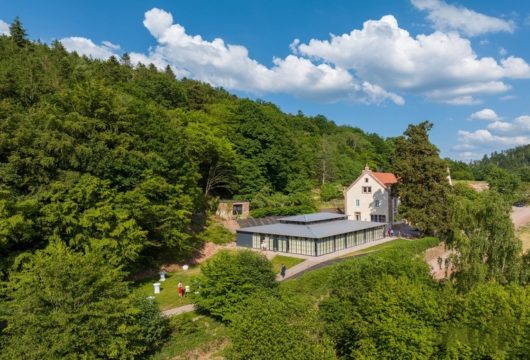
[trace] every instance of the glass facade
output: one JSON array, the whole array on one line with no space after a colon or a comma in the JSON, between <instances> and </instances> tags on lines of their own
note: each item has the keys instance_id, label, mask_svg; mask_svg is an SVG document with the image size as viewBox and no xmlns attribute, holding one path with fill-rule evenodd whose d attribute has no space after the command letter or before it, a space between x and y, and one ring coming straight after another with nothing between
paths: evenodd
<instances>
[{"instance_id":1,"label":"glass facade","mask_svg":"<svg viewBox=\"0 0 530 360\"><path fill-rule=\"evenodd\" d=\"M252 237L252 242L253 248L303 255L318 256L328 254L337 251L375 241L384 238L384 226L362 230L319 239L296 237L276 235L254 233Z\"/></svg>"},{"instance_id":2,"label":"glass facade","mask_svg":"<svg viewBox=\"0 0 530 360\"><path fill-rule=\"evenodd\" d=\"M315 256L315 241L314 239L295 237L289 237L289 253L304 255L310 255Z\"/></svg>"},{"instance_id":3,"label":"glass facade","mask_svg":"<svg viewBox=\"0 0 530 360\"><path fill-rule=\"evenodd\" d=\"M318 255L322 255L334 252L335 251L334 244L334 237L326 237L328 238L319 239L317 245L317 251Z\"/></svg>"},{"instance_id":4,"label":"glass facade","mask_svg":"<svg viewBox=\"0 0 530 360\"><path fill-rule=\"evenodd\" d=\"M335 250L337 251L342 250L346 248L346 238L347 234L343 234L335 236Z\"/></svg>"}]
</instances>

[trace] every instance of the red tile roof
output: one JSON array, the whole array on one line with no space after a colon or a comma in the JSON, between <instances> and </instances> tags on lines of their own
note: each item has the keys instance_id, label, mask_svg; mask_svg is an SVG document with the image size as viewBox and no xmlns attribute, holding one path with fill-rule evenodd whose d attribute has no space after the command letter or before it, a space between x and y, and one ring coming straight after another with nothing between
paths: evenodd
<instances>
[{"instance_id":1,"label":"red tile roof","mask_svg":"<svg viewBox=\"0 0 530 360\"><path fill-rule=\"evenodd\" d=\"M373 172L372 174L381 182L386 185L391 185L397 183L397 179L395 175L393 173Z\"/></svg>"}]
</instances>

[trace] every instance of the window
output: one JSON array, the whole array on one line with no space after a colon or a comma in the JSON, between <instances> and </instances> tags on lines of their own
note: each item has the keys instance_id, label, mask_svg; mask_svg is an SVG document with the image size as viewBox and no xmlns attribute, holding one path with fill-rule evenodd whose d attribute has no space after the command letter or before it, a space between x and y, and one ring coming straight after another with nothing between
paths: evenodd
<instances>
[{"instance_id":1,"label":"window","mask_svg":"<svg viewBox=\"0 0 530 360\"><path fill-rule=\"evenodd\" d=\"M372 191L371 192L371 187L369 186L363 186L362 188L362 192L366 194L370 194Z\"/></svg>"},{"instance_id":2,"label":"window","mask_svg":"<svg viewBox=\"0 0 530 360\"><path fill-rule=\"evenodd\" d=\"M386 221L386 215L379 215L371 214L370 217L372 222L378 222L385 223Z\"/></svg>"},{"instance_id":3,"label":"window","mask_svg":"<svg viewBox=\"0 0 530 360\"><path fill-rule=\"evenodd\" d=\"M361 214L360 212L356 212L354 213L355 219L355 220L360 221L361 219Z\"/></svg>"},{"instance_id":4,"label":"window","mask_svg":"<svg viewBox=\"0 0 530 360\"><path fill-rule=\"evenodd\" d=\"M360 205L360 200L358 199L356 199L356 206L359 207Z\"/></svg>"},{"instance_id":5,"label":"window","mask_svg":"<svg viewBox=\"0 0 530 360\"><path fill-rule=\"evenodd\" d=\"M375 207L380 207L381 203L381 201L379 200L375 200Z\"/></svg>"},{"instance_id":6,"label":"window","mask_svg":"<svg viewBox=\"0 0 530 360\"><path fill-rule=\"evenodd\" d=\"M243 212L243 205L241 204L234 204L232 210L232 214L235 215L241 215Z\"/></svg>"},{"instance_id":7,"label":"window","mask_svg":"<svg viewBox=\"0 0 530 360\"><path fill-rule=\"evenodd\" d=\"M365 183L368 183L369 181L369 179L367 178L365 178Z\"/></svg>"}]
</instances>

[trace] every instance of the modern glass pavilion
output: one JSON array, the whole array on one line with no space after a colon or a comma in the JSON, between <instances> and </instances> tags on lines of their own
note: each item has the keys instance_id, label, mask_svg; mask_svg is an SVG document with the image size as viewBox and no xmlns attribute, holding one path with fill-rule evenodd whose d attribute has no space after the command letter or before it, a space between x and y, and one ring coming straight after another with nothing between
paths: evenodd
<instances>
[{"instance_id":1,"label":"modern glass pavilion","mask_svg":"<svg viewBox=\"0 0 530 360\"><path fill-rule=\"evenodd\" d=\"M293 216L279 219L277 223L266 225L243 228L237 230L236 242L239 247L260 248L274 251L304 255L318 256L375 241L384 238L386 224L373 222L348 220L346 215L327 213L316 213L312 214Z\"/></svg>"}]
</instances>

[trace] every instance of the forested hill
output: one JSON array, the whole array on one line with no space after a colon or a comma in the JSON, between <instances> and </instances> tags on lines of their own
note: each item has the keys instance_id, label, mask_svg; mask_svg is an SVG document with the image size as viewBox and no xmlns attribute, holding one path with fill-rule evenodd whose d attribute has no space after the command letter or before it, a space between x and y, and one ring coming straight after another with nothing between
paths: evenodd
<instances>
[{"instance_id":1,"label":"forested hill","mask_svg":"<svg viewBox=\"0 0 530 360\"><path fill-rule=\"evenodd\" d=\"M209 199L217 196L255 198L256 194L287 197L296 205L297 194L307 194L308 190L323 183L350 183L366 163L381 170L388 169L393 146L391 141L355 128L336 125L324 117L286 114L270 103L242 99L203 83L186 79L177 80L171 70L159 71L155 67L131 64L127 55L105 61L94 60L69 52L58 42L49 45L28 41L24 29L11 30L11 36L0 36L0 255L3 271L21 253L44 247L51 241L62 241L74 249L95 249L102 252L110 263L129 266L164 250L173 250L182 257L194 251L195 244L190 232L192 214L204 211Z\"/></svg>"},{"instance_id":2,"label":"forested hill","mask_svg":"<svg viewBox=\"0 0 530 360\"><path fill-rule=\"evenodd\" d=\"M484 156L482 160L475 162L474 166L485 166L492 164L519 175L523 181L530 181L530 144L528 145L520 146L501 152L494 152L488 156Z\"/></svg>"}]
</instances>

